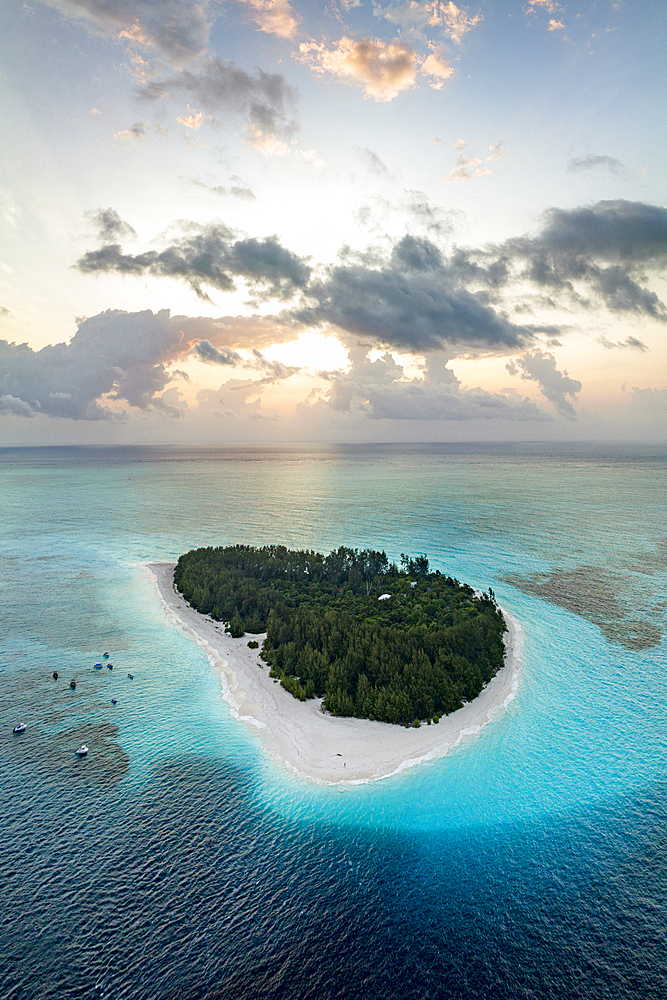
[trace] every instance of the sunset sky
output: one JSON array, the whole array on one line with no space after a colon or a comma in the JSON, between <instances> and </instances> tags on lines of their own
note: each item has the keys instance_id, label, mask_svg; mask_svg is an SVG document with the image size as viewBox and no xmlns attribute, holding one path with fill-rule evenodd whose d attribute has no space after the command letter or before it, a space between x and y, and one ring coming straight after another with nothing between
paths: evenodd
<instances>
[{"instance_id":1,"label":"sunset sky","mask_svg":"<svg viewBox=\"0 0 667 1000\"><path fill-rule=\"evenodd\" d=\"M666 5L663 0L593 0L561 5L552 0L478 0L474 3L264 0L5 0L0 15L4 115L0 196L0 444L169 442L664 439L667 428Z\"/></svg>"}]
</instances>

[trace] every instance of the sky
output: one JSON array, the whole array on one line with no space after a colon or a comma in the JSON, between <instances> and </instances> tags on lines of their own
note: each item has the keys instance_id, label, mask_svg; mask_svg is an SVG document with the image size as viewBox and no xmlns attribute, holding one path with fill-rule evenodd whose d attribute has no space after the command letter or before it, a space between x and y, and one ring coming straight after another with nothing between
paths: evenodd
<instances>
[{"instance_id":1,"label":"sky","mask_svg":"<svg viewBox=\"0 0 667 1000\"><path fill-rule=\"evenodd\" d=\"M5 0L0 11L0 74L4 124L0 163L0 444L221 443L311 441L664 440L667 429L667 131L665 127L667 5L661 0L477 0L469 4L424 0Z\"/></svg>"}]
</instances>

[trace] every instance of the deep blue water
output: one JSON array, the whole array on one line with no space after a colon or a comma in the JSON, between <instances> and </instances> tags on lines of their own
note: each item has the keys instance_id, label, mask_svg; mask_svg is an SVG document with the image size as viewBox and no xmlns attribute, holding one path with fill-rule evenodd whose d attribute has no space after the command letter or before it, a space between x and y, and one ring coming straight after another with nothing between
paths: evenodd
<instances>
[{"instance_id":1,"label":"deep blue water","mask_svg":"<svg viewBox=\"0 0 667 1000\"><path fill-rule=\"evenodd\" d=\"M667 656L666 448L644 446L459 446L249 449L7 449L0 451L0 786L2 790L0 996L11 998L242 998L251 997L636 998L667 996ZM171 628L139 563L174 556L194 545L277 542L326 550L339 544L385 547L390 556L426 551L433 564L478 587L493 587L501 604L521 619L526 637L521 686L507 713L445 758L375 785L333 790L303 783L264 758L252 734L229 717L216 676L201 651ZM110 650L114 672L91 667L105 649ZM83 740L92 750L82 762L72 752ZM18 738L10 730L20 717L29 728Z\"/></svg>"}]
</instances>

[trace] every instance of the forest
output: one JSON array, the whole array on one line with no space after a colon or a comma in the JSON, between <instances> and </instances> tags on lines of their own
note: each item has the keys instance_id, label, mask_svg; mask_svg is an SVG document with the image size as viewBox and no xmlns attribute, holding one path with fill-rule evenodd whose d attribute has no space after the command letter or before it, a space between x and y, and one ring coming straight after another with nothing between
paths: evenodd
<instances>
[{"instance_id":1,"label":"forest","mask_svg":"<svg viewBox=\"0 0 667 1000\"><path fill-rule=\"evenodd\" d=\"M483 595L438 570L430 571L428 557L401 555L400 565L389 561L385 552L341 547L327 555L307 550L288 550L285 546L235 546L198 548L179 557L174 576L175 586L193 608L223 623L233 637L267 632L259 655L286 690L298 699L323 698L322 709L336 716L349 716L405 725L431 724L475 698L503 664L505 621L491 589Z\"/></svg>"}]
</instances>

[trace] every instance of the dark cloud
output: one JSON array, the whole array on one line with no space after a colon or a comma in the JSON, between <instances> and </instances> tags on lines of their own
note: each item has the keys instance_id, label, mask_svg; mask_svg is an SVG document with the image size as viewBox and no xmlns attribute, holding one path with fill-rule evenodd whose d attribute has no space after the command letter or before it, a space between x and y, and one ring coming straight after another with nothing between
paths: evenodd
<instances>
[{"instance_id":1,"label":"dark cloud","mask_svg":"<svg viewBox=\"0 0 667 1000\"><path fill-rule=\"evenodd\" d=\"M296 93L281 74L269 74L258 68L251 74L242 69L234 63L214 57L209 59L196 71L186 70L165 80L149 82L139 89L139 95L147 100L154 101L183 96L214 117L226 116L235 121L239 114L245 115L265 134L290 135L296 126L287 111L296 101Z\"/></svg>"},{"instance_id":2,"label":"dark cloud","mask_svg":"<svg viewBox=\"0 0 667 1000\"><path fill-rule=\"evenodd\" d=\"M643 353L649 350L646 344L634 336L628 336L625 341L619 342L612 342L603 336L598 338L598 342L606 349L609 350L626 348L639 351Z\"/></svg>"},{"instance_id":3,"label":"dark cloud","mask_svg":"<svg viewBox=\"0 0 667 1000\"><path fill-rule=\"evenodd\" d=\"M382 262L348 259L327 269L324 279L312 283L307 293L316 303L294 313L299 321L310 324L329 323L353 334L390 346L409 351L420 352L442 349L445 345L466 344L476 347L511 350L524 346L533 339L529 328L516 325L485 302L483 297L468 290L464 285L472 280L494 284L493 269L503 265L492 261L490 267L455 258L445 260L439 248L428 239L405 235Z\"/></svg>"},{"instance_id":4,"label":"dark cloud","mask_svg":"<svg viewBox=\"0 0 667 1000\"><path fill-rule=\"evenodd\" d=\"M576 419L576 412L572 405L566 397L576 398L576 394L582 389L582 384L577 380L570 378L566 372L560 372L557 368L554 356L543 352L537 351L532 353L528 352L522 356L509 362L505 368L513 375L520 375L522 379L537 382L541 392L556 408L561 415L571 420Z\"/></svg>"},{"instance_id":5,"label":"dark cloud","mask_svg":"<svg viewBox=\"0 0 667 1000\"><path fill-rule=\"evenodd\" d=\"M42 0L47 4L61 11L65 15L82 21L94 31L112 35L147 50L154 48L172 65L179 68L202 55L207 49L213 15L214 5L206 0L120 0Z\"/></svg>"},{"instance_id":6,"label":"dark cloud","mask_svg":"<svg viewBox=\"0 0 667 1000\"><path fill-rule=\"evenodd\" d=\"M567 167L567 172L578 172L584 170L599 168L606 169L615 174L620 174L624 172L623 164L618 159L605 155L589 155L584 157L574 158L569 161Z\"/></svg>"},{"instance_id":7,"label":"dark cloud","mask_svg":"<svg viewBox=\"0 0 667 1000\"><path fill-rule=\"evenodd\" d=\"M86 253L76 262L76 267L84 273L117 272L127 274L160 276L184 279L202 299L209 299L201 286L205 284L220 291L233 291L236 287L235 279L242 278L247 282L256 297L288 299L307 284L311 270L304 260L282 246L275 236L262 239L251 238L234 240L232 231L221 223L212 223L207 226L190 226L187 234L162 251L150 251L137 255L125 254L117 242Z\"/></svg>"},{"instance_id":8,"label":"dark cloud","mask_svg":"<svg viewBox=\"0 0 667 1000\"><path fill-rule=\"evenodd\" d=\"M521 276L552 292L565 291L576 295L579 306L592 304L576 292L577 287L601 300L611 311L632 312L667 321L667 311L655 292L646 287L647 272L661 272L667 264L667 208L640 203L617 200L599 202L591 206L571 210L553 209L546 213L546 223L539 235L517 237L489 250L489 254L523 267Z\"/></svg>"},{"instance_id":9,"label":"dark cloud","mask_svg":"<svg viewBox=\"0 0 667 1000\"><path fill-rule=\"evenodd\" d=\"M238 353L227 348L218 348L213 345L207 340L200 340L194 346L191 353L199 360L210 364L226 366L239 364L242 360Z\"/></svg>"},{"instance_id":10,"label":"dark cloud","mask_svg":"<svg viewBox=\"0 0 667 1000\"><path fill-rule=\"evenodd\" d=\"M103 242L110 243L117 238L130 237L136 237L136 232L132 226L122 220L116 211L111 207L106 209L99 209L93 212L86 213L87 217L95 224L98 235Z\"/></svg>"}]
</instances>

